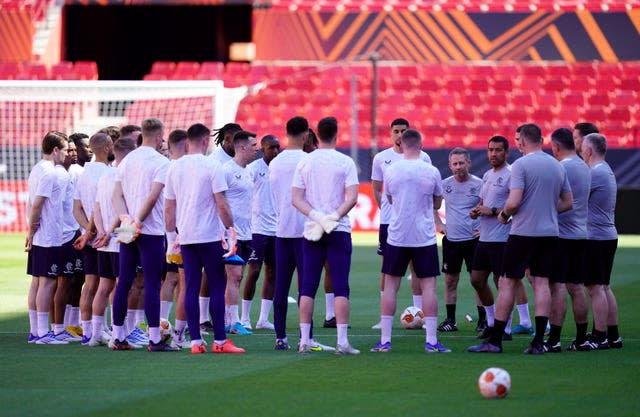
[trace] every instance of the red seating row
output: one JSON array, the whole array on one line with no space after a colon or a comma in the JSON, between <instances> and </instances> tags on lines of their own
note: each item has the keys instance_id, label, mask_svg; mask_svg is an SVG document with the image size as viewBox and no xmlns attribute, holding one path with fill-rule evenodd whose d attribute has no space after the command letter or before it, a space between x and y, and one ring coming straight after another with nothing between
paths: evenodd
<instances>
[{"instance_id":1,"label":"red seating row","mask_svg":"<svg viewBox=\"0 0 640 417\"><path fill-rule=\"evenodd\" d=\"M46 9L51 0L0 0L0 11L5 10L26 10L29 14L34 22L43 20L45 15Z\"/></svg>"},{"instance_id":2,"label":"red seating row","mask_svg":"<svg viewBox=\"0 0 640 417\"><path fill-rule=\"evenodd\" d=\"M62 61L52 65L50 69L43 64L37 63L0 63L0 79L11 80L98 80L98 70L96 62L90 61L78 61L74 63L66 61Z\"/></svg>"}]
</instances>

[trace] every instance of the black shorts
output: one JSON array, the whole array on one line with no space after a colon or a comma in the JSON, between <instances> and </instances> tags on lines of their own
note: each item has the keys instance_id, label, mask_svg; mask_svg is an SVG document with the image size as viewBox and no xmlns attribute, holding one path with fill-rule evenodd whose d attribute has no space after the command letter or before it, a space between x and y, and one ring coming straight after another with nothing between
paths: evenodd
<instances>
[{"instance_id":1,"label":"black shorts","mask_svg":"<svg viewBox=\"0 0 640 417\"><path fill-rule=\"evenodd\" d=\"M261 265L263 263L270 266L275 266L275 236L271 236L260 234L253 234L251 243L252 251L247 260L248 263L253 263Z\"/></svg>"},{"instance_id":2,"label":"black shorts","mask_svg":"<svg viewBox=\"0 0 640 417\"><path fill-rule=\"evenodd\" d=\"M382 269L382 273L393 276L400 277L404 276L410 262L413 262L414 271L417 278L425 278L439 276L439 261L437 249L437 245L433 245L421 247L398 247L388 244L386 244Z\"/></svg>"},{"instance_id":3,"label":"black shorts","mask_svg":"<svg viewBox=\"0 0 640 417\"><path fill-rule=\"evenodd\" d=\"M42 247L33 245L31 249L28 253L27 268L27 274L36 277L46 277L56 279L60 272L59 262L60 258L60 247Z\"/></svg>"},{"instance_id":4,"label":"black shorts","mask_svg":"<svg viewBox=\"0 0 640 417\"><path fill-rule=\"evenodd\" d=\"M377 254L382 256L385 253L385 249L388 236L388 230L389 224L380 224L379 227L379 242L377 250Z\"/></svg>"},{"instance_id":5,"label":"black shorts","mask_svg":"<svg viewBox=\"0 0 640 417\"><path fill-rule=\"evenodd\" d=\"M237 243L237 255L241 257L243 260L247 261L250 257L253 251L252 245L251 247L252 241L250 240L238 240Z\"/></svg>"},{"instance_id":6,"label":"black shorts","mask_svg":"<svg viewBox=\"0 0 640 417\"><path fill-rule=\"evenodd\" d=\"M79 261L82 257L82 253L74 248L73 244L80 235L77 231L74 236L68 241L62 244L60 248L60 258L59 265L61 269L58 275L69 278L72 277L79 272L76 268ZM80 260L80 267L82 267L82 261Z\"/></svg>"},{"instance_id":7,"label":"black shorts","mask_svg":"<svg viewBox=\"0 0 640 417\"><path fill-rule=\"evenodd\" d=\"M181 269L182 265L183 264L178 264L166 262L166 272L178 273L180 267Z\"/></svg>"},{"instance_id":8,"label":"black shorts","mask_svg":"<svg viewBox=\"0 0 640 417\"><path fill-rule=\"evenodd\" d=\"M507 242L485 242L479 241L476 247L473 263L472 270L479 271L488 271L493 273L495 277L500 277L502 274L502 266L504 250Z\"/></svg>"},{"instance_id":9,"label":"black shorts","mask_svg":"<svg viewBox=\"0 0 640 417\"><path fill-rule=\"evenodd\" d=\"M613 264L617 247L618 239L612 240L588 240L586 244L586 276L585 285L609 285L610 281Z\"/></svg>"},{"instance_id":10,"label":"black shorts","mask_svg":"<svg viewBox=\"0 0 640 417\"><path fill-rule=\"evenodd\" d=\"M82 249L84 271L85 275L98 275L99 272L98 269L97 250L91 246L87 245Z\"/></svg>"},{"instance_id":11,"label":"black shorts","mask_svg":"<svg viewBox=\"0 0 640 417\"><path fill-rule=\"evenodd\" d=\"M464 260L468 273L472 270L473 261L476 247L479 240L478 238L462 241L449 241L445 235L442 240L443 256L443 263L442 272L450 274L455 274L461 272L462 264Z\"/></svg>"},{"instance_id":12,"label":"black shorts","mask_svg":"<svg viewBox=\"0 0 640 417\"><path fill-rule=\"evenodd\" d=\"M530 274L535 277L549 277L553 268L553 257L555 245L558 238L554 236L536 237L513 235L509 235L503 257L503 273L507 278L520 279L524 277L526 268L530 268Z\"/></svg>"},{"instance_id":13,"label":"black shorts","mask_svg":"<svg viewBox=\"0 0 640 417\"><path fill-rule=\"evenodd\" d=\"M99 277L114 280L118 277L119 271L119 252L115 252L97 251L98 259L98 263Z\"/></svg>"},{"instance_id":14,"label":"black shorts","mask_svg":"<svg viewBox=\"0 0 640 417\"><path fill-rule=\"evenodd\" d=\"M581 284L585 283L585 266L586 240L567 239L559 238L556 243L553 258L553 268L549 277L550 282L560 283Z\"/></svg>"}]
</instances>

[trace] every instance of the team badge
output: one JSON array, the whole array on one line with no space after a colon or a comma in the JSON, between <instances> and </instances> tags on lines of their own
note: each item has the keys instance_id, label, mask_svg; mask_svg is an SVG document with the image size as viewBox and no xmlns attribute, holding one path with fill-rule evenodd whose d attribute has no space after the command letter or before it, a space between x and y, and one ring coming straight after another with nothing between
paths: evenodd
<instances>
[{"instance_id":1,"label":"team badge","mask_svg":"<svg viewBox=\"0 0 640 417\"><path fill-rule=\"evenodd\" d=\"M387 165L391 164L391 160L385 160L386 161L384 161L386 165L387 163Z\"/></svg>"},{"instance_id":2,"label":"team badge","mask_svg":"<svg viewBox=\"0 0 640 417\"><path fill-rule=\"evenodd\" d=\"M452 192L452 188L451 186L447 186L445 189L446 194L447 193L451 193Z\"/></svg>"}]
</instances>

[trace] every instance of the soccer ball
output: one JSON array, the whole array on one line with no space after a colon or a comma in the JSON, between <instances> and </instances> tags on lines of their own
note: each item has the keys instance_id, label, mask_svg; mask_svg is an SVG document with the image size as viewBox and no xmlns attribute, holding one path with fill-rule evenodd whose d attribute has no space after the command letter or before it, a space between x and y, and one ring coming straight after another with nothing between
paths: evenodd
<instances>
[{"instance_id":1,"label":"soccer ball","mask_svg":"<svg viewBox=\"0 0 640 417\"><path fill-rule=\"evenodd\" d=\"M422 310L414 306L410 306L405 309L401 315L400 319L402 327L406 329L421 329L423 325L424 321L424 314Z\"/></svg>"},{"instance_id":2,"label":"soccer ball","mask_svg":"<svg viewBox=\"0 0 640 417\"><path fill-rule=\"evenodd\" d=\"M166 319L165 318L161 318L159 328L160 326L160 331L161 341L167 343L169 342L172 336L172 326L170 322Z\"/></svg>"},{"instance_id":3,"label":"soccer ball","mask_svg":"<svg viewBox=\"0 0 640 417\"><path fill-rule=\"evenodd\" d=\"M479 376L478 385L481 395L486 398L504 398L510 390L511 386L511 379L509 374L506 370L499 368L488 368Z\"/></svg>"}]
</instances>

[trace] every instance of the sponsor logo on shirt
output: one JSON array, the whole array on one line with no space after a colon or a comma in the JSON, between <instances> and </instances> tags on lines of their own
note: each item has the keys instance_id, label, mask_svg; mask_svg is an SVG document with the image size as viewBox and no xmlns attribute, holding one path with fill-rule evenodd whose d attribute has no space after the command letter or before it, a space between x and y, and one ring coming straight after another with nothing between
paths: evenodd
<instances>
[{"instance_id":1,"label":"sponsor logo on shirt","mask_svg":"<svg viewBox=\"0 0 640 417\"><path fill-rule=\"evenodd\" d=\"M452 188L451 186L447 186L445 189L446 194L447 193L451 193L452 192Z\"/></svg>"},{"instance_id":2,"label":"sponsor logo on shirt","mask_svg":"<svg viewBox=\"0 0 640 417\"><path fill-rule=\"evenodd\" d=\"M390 160L384 160L384 163L388 165L391 164L392 161Z\"/></svg>"}]
</instances>

